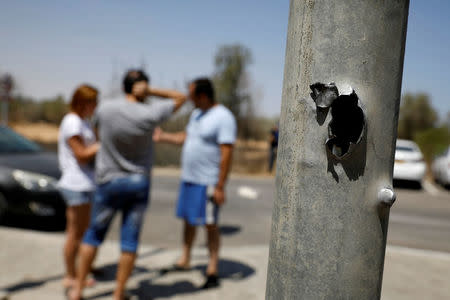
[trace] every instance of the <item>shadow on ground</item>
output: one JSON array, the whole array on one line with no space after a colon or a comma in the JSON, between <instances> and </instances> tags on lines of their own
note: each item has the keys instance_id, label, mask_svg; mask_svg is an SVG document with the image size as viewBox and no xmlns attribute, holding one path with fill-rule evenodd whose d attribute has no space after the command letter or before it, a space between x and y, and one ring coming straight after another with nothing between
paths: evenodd
<instances>
[{"instance_id":1,"label":"shadow on ground","mask_svg":"<svg viewBox=\"0 0 450 300\"><path fill-rule=\"evenodd\" d=\"M19 282L5 286L0 286L0 291L4 291L8 293L8 294L22 291L22 290L38 288L39 287L53 281L62 281L63 277L63 274L54 275L42 278L35 278L25 279ZM115 279L117 264L107 264L109 265L104 265L97 268L92 272L97 282L104 282L116 280ZM159 269L151 270L143 267L136 266L133 271L132 276L139 274L146 273L159 273ZM157 248L143 253L139 257L140 259L155 255L165 250L161 248Z\"/></svg>"},{"instance_id":2,"label":"shadow on ground","mask_svg":"<svg viewBox=\"0 0 450 300\"><path fill-rule=\"evenodd\" d=\"M239 225L220 225L219 230L221 234L222 235L227 236L236 234L240 232L241 230L241 226Z\"/></svg>"},{"instance_id":3,"label":"shadow on ground","mask_svg":"<svg viewBox=\"0 0 450 300\"><path fill-rule=\"evenodd\" d=\"M49 282L57 280L62 280L63 276L64 275L54 275L56 276L52 276L38 279L26 279L20 282L10 285L2 287L0 287L0 291L4 291L9 294L10 293L14 293L23 290L27 289L31 289L39 287Z\"/></svg>"},{"instance_id":4,"label":"shadow on ground","mask_svg":"<svg viewBox=\"0 0 450 300\"><path fill-rule=\"evenodd\" d=\"M186 279L179 280L171 283L160 283L155 281L171 273L162 273L160 269L150 269L138 261L165 251L161 248L150 250L139 255L137 264L132 273L132 277L145 274L144 278L138 282L138 288L129 291L131 295L135 295L140 299L170 298L179 294L193 294L203 291L190 280L195 272L205 273L207 266L206 264L200 264L193 267L190 271L184 272ZM243 280L251 276L255 273L255 269L248 265L238 261L227 259L221 259L219 263L219 274L220 280L238 281ZM5 286L0 287L1 290L11 294L25 290L38 288L52 281L61 281L64 274L58 274L41 278L35 278L25 279L19 282ZM117 263L107 264L108 265L99 266L95 269L94 276L99 283L104 282L114 282L117 268ZM100 292L85 299L97 299L112 296L113 290Z\"/></svg>"},{"instance_id":5,"label":"shadow on ground","mask_svg":"<svg viewBox=\"0 0 450 300\"><path fill-rule=\"evenodd\" d=\"M164 284L162 283L156 283L155 281L167 275L169 273L164 274L155 269L148 269L138 265L133 272L132 276L139 274L148 273L149 277L139 281L137 289L127 291L131 294L134 295L143 300L162 298L170 298L176 295L183 294L194 294L202 291L199 287L193 284L189 279L192 275L193 272L200 272L204 273L206 269L206 264L202 264L193 267L191 271L184 272L187 278L171 283ZM219 275L221 280L239 281L247 278L251 276L255 273L255 269L246 264L234 260L222 259L219 263L220 274ZM98 280L114 280L116 265L109 265L101 268L105 274L103 279L95 277ZM85 299L92 299L90 300L111 296L113 291L107 291L92 296Z\"/></svg>"}]
</instances>

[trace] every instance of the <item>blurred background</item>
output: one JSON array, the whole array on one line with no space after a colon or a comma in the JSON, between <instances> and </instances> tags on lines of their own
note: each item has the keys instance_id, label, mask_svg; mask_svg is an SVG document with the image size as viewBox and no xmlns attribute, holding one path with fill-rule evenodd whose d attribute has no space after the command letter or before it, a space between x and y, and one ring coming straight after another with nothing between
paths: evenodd
<instances>
[{"instance_id":1,"label":"blurred background","mask_svg":"<svg viewBox=\"0 0 450 300\"><path fill-rule=\"evenodd\" d=\"M0 75L9 74L14 82L9 102L9 124L15 130L51 149L55 149L58 124L67 110L67 102L76 86L87 81L101 90L101 101L107 101L121 96L121 79L124 72L131 67L143 68L150 74L152 86L185 90L187 82L198 76L211 76L214 80L220 101L232 110L239 122L239 142L236 149L234 171L255 173L267 171L270 130L278 121L280 110L285 48L289 6L288 1L230 1L224 2L196 1L192 3L179 2L142 2L125 3L117 1L59 1L11 1L2 3L0 35L2 41L0 49ZM425 162L430 166L434 157L445 150L450 141L450 101L445 87L450 77L450 41L448 30L450 22L445 13L448 3L411 1L404 70L398 137L416 142L422 151ZM154 164L164 166L179 166L179 149L165 145L157 148ZM186 108L163 127L168 130L181 130L186 124L190 109Z\"/></svg>"},{"instance_id":2,"label":"blurred background","mask_svg":"<svg viewBox=\"0 0 450 300\"><path fill-rule=\"evenodd\" d=\"M219 101L231 109L239 122L239 138L235 148L232 174L227 191L228 199L221 222L226 255L235 259L227 277L237 292L245 290L250 300L263 298L274 189L274 169L269 172L269 158L274 146L272 137L280 115L285 50L290 1L243 1L239 0L219 1L198 0L194 1L31 1L0 1L0 70L2 122L21 135L51 152L55 152L59 123L68 109L68 103L75 88L82 83L90 83L101 90L100 101L113 101L122 97L121 82L124 72L131 68L143 68L150 76L152 86L187 91L187 82L199 76L210 76L214 81ZM447 89L450 79L450 34L449 1L432 0L428 1L411 0L410 5L398 130L398 139L394 170L397 200L391 211L383 293L383 299L450 299L450 285L446 282L450 274L450 95ZM154 181L152 191L152 204L142 238L144 244L156 245L162 249L178 249L181 229L173 214L179 180L180 149L169 145L156 145ZM0 277L0 287L18 294L38 290L22 277L23 267L9 277ZM0 230L4 240L12 239L19 245L26 240L26 235L8 231L10 227L35 228L42 222L31 223L28 218L20 224L14 216ZM188 105L162 126L170 131L183 130L192 107ZM177 293L191 293L196 291L190 284L163 285L155 292L167 298ZM48 207L38 203L31 203L30 209L39 216L49 212ZM0 263L8 263L17 252L13 248L0 257ZM46 237L29 237L30 245L46 245ZM10 143L11 135L0 130L0 144ZM232 277L243 270L248 278L239 283ZM27 265L27 272L38 278L42 272ZM117 240L118 221L107 239ZM16 137L20 144L31 151L37 148ZM38 192L48 193L49 185L32 187ZM2 220L2 187L0 182L0 224ZM37 177L39 183L52 181L47 177ZM0 176L3 161L0 150ZM237 297L220 295L229 300Z\"/></svg>"}]
</instances>

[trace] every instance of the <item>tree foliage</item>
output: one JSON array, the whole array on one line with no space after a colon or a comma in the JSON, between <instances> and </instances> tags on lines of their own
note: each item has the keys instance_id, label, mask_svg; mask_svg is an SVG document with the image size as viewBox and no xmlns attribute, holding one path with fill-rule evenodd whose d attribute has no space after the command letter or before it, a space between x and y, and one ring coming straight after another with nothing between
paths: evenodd
<instances>
[{"instance_id":1,"label":"tree foliage","mask_svg":"<svg viewBox=\"0 0 450 300\"><path fill-rule=\"evenodd\" d=\"M218 102L228 107L235 116L238 124L238 133L240 137L245 139L252 138L255 134L260 135L259 129L255 127L257 122L254 116L249 80L248 67L252 62L252 55L250 49L240 44L234 44L220 46L214 58L215 66L213 77Z\"/></svg>"},{"instance_id":2,"label":"tree foliage","mask_svg":"<svg viewBox=\"0 0 450 300\"><path fill-rule=\"evenodd\" d=\"M415 137L415 140L419 146L424 156L425 160L430 164L434 156L440 153L446 149L449 145L450 141L450 130L446 125L441 127L428 129L417 133Z\"/></svg>"},{"instance_id":3,"label":"tree foliage","mask_svg":"<svg viewBox=\"0 0 450 300\"><path fill-rule=\"evenodd\" d=\"M445 120L438 126L438 114L431 105L429 98L427 94L419 93L421 94L404 94L400 111L398 133L398 137L403 139L414 140L419 146L427 163L431 163L434 156L448 146L450 142L450 132L449 121L450 115L447 116L447 120Z\"/></svg>"},{"instance_id":4,"label":"tree foliage","mask_svg":"<svg viewBox=\"0 0 450 300\"><path fill-rule=\"evenodd\" d=\"M10 105L9 111L10 121L15 122L35 122L42 121L54 124L59 124L63 118L64 114L68 112L68 104L64 100L62 96L57 96L53 98L36 101L33 99L24 97L19 95L14 97Z\"/></svg>"},{"instance_id":5,"label":"tree foliage","mask_svg":"<svg viewBox=\"0 0 450 300\"><path fill-rule=\"evenodd\" d=\"M398 133L399 138L412 140L418 132L435 127L438 119L438 115L431 105L428 95L423 93L417 94L412 94L407 93L403 97L400 109Z\"/></svg>"},{"instance_id":6,"label":"tree foliage","mask_svg":"<svg viewBox=\"0 0 450 300\"><path fill-rule=\"evenodd\" d=\"M218 101L230 109L238 119L250 111L251 99L249 90L247 69L252 60L251 50L239 44L233 45L224 45L219 48L215 56L215 71L213 77L215 87Z\"/></svg>"}]
</instances>

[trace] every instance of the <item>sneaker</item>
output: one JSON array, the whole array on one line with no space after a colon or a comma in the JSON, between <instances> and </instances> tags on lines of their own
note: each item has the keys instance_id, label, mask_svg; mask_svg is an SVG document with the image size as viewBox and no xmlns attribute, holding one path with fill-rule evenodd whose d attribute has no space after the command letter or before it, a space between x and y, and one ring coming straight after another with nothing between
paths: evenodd
<instances>
[{"instance_id":1,"label":"sneaker","mask_svg":"<svg viewBox=\"0 0 450 300\"><path fill-rule=\"evenodd\" d=\"M214 288L219 286L219 279L217 275L207 275L206 280L201 289L205 289Z\"/></svg>"}]
</instances>

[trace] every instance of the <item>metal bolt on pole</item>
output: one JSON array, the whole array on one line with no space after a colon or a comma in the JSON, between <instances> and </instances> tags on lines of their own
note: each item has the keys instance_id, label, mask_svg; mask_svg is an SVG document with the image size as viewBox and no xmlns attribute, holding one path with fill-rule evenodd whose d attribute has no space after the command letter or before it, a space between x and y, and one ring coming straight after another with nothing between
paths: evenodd
<instances>
[{"instance_id":1,"label":"metal bolt on pole","mask_svg":"<svg viewBox=\"0 0 450 300\"><path fill-rule=\"evenodd\" d=\"M274 205L266 293L266 299L380 299L389 212L389 208L395 200L392 184L392 175L409 4L409 0L291 0L286 54L276 182L276 197Z\"/></svg>"}]
</instances>

